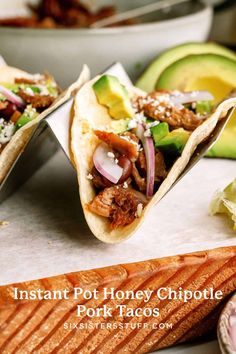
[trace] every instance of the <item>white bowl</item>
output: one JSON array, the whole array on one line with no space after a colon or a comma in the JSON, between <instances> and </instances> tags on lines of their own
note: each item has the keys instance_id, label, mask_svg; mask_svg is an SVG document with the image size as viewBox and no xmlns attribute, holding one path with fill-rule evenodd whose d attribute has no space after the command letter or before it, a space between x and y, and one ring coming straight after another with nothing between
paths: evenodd
<instances>
[{"instance_id":1,"label":"white bowl","mask_svg":"<svg viewBox=\"0 0 236 354\"><path fill-rule=\"evenodd\" d=\"M177 18L160 20L160 13L152 14L149 20L146 16L145 21L153 21L135 25L98 29L37 29L0 27L0 53L9 64L33 72L42 72L46 69L53 74L63 87L75 80L78 75L83 63L87 63L92 69L92 74L95 74L116 61L120 61L126 68L133 79L137 78L150 60L163 50L171 46L190 41L203 41L207 39L212 21L212 8L195 1L191 6L187 3L176 6L173 14L168 14ZM0 14L2 5L6 8L6 4L1 0L0 5ZM128 1L123 1L123 8L128 5Z\"/></svg>"}]
</instances>

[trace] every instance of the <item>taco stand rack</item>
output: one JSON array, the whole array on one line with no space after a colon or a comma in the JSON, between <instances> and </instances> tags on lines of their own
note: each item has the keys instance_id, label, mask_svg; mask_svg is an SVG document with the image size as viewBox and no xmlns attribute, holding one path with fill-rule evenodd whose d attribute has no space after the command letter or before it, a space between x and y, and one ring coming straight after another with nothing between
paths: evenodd
<instances>
[{"instance_id":1,"label":"taco stand rack","mask_svg":"<svg viewBox=\"0 0 236 354\"><path fill-rule=\"evenodd\" d=\"M8 174L0 185L0 204L24 183L48 160L61 148L70 161L69 133L70 129L71 113L73 106L73 98L70 99L57 108L52 112L45 119L41 121L32 135L23 152L18 157ZM184 171L177 180L175 184L203 157L206 152L215 142L219 137L230 117L234 109L231 109L225 118L221 120L209 138L197 148L195 152ZM118 62L113 65L105 71L105 73L117 76L124 85L132 85L128 75L122 65Z\"/></svg>"}]
</instances>

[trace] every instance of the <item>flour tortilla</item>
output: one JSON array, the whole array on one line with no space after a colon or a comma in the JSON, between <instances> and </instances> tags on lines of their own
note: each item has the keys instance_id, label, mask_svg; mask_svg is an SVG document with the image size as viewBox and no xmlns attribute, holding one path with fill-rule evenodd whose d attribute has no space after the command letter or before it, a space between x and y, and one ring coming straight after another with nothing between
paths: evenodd
<instances>
[{"instance_id":1,"label":"flour tortilla","mask_svg":"<svg viewBox=\"0 0 236 354\"><path fill-rule=\"evenodd\" d=\"M160 201L184 170L197 146L209 136L216 126L219 119L225 116L230 108L236 105L236 98L229 99L220 104L215 112L201 125L192 133L181 155L176 161L169 172L167 177L163 182L158 190L143 211L142 216L129 225L113 230L110 229L110 224L109 219L90 212L86 206L92 201L96 194L91 181L87 177L93 166L93 161L92 159L94 151L99 142L98 138L94 134L93 129L104 130L113 120L109 115L107 109L98 103L92 87L93 83L98 79L98 77L83 86L76 96L74 107L74 117L71 130L71 147L78 175L79 189L81 202L86 220L93 234L100 240L107 243L118 243L127 239L139 228L151 207ZM135 87L128 87L130 94L134 96L137 92Z\"/></svg>"},{"instance_id":2,"label":"flour tortilla","mask_svg":"<svg viewBox=\"0 0 236 354\"><path fill-rule=\"evenodd\" d=\"M89 80L90 73L88 67L84 66L82 71L77 81L74 83L58 97L50 107L37 116L37 118L27 124L17 131L1 153L0 154L0 184L7 176L14 164L18 157L24 149L30 137L34 131L40 121L44 118L57 107L70 98L73 92L77 91L83 84ZM28 73L12 67L6 66L2 66L0 69L0 82L5 83L14 83L15 78L32 78L32 75Z\"/></svg>"}]
</instances>

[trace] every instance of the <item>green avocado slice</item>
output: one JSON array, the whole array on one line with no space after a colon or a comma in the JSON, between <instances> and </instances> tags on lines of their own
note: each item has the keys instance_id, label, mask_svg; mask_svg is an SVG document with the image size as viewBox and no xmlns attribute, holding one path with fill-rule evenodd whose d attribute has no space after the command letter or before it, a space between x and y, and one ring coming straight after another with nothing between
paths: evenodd
<instances>
[{"instance_id":1,"label":"green avocado slice","mask_svg":"<svg viewBox=\"0 0 236 354\"><path fill-rule=\"evenodd\" d=\"M197 114L204 115L209 114L211 113L213 109L213 105L211 101L198 101L200 102L196 102L196 107L195 109Z\"/></svg>"},{"instance_id":2,"label":"green avocado slice","mask_svg":"<svg viewBox=\"0 0 236 354\"><path fill-rule=\"evenodd\" d=\"M205 43L197 43L187 43L180 45L174 47L161 53L148 67L138 80L135 85L144 91L149 92L154 91L157 82L161 74L168 66L172 64L176 61L185 57L186 56L196 54L204 54L209 53L221 55L231 59L236 60L236 54L232 51L224 47L213 42Z\"/></svg>"},{"instance_id":3,"label":"green avocado slice","mask_svg":"<svg viewBox=\"0 0 236 354\"><path fill-rule=\"evenodd\" d=\"M236 159L236 142L235 144L236 138L236 114L234 113L227 124L226 127L222 133L219 140L215 143L213 147L207 152L206 156L209 157L218 157L223 158Z\"/></svg>"},{"instance_id":4,"label":"green avocado slice","mask_svg":"<svg viewBox=\"0 0 236 354\"><path fill-rule=\"evenodd\" d=\"M19 130L21 128L28 123L37 117L38 113L30 106L28 106L20 117L17 121L15 127L15 131Z\"/></svg>"},{"instance_id":5,"label":"green avocado slice","mask_svg":"<svg viewBox=\"0 0 236 354\"><path fill-rule=\"evenodd\" d=\"M160 140L164 138L164 137L168 135L169 131L169 127L168 123L164 122L162 122L155 126L150 129L153 137L154 143L155 145L159 143Z\"/></svg>"},{"instance_id":6,"label":"green avocado slice","mask_svg":"<svg viewBox=\"0 0 236 354\"><path fill-rule=\"evenodd\" d=\"M99 103L107 107L110 115L112 118L117 119L131 118L134 116L134 112L131 103L128 92L124 86L120 82L117 77L109 75L104 75L93 84L93 89Z\"/></svg>"},{"instance_id":7,"label":"green avocado slice","mask_svg":"<svg viewBox=\"0 0 236 354\"><path fill-rule=\"evenodd\" d=\"M180 128L174 130L170 132L163 138L155 143L155 147L166 153L170 155L180 155L182 152L189 138L190 134L190 133L182 128Z\"/></svg>"}]
</instances>

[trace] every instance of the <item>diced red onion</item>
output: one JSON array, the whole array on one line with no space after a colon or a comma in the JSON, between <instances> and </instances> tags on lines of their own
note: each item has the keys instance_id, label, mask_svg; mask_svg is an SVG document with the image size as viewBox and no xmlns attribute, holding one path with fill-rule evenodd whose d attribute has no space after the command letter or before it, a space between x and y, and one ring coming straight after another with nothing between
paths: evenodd
<instances>
[{"instance_id":1,"label":"diced red onion","mask_svg":"<svg viewBox=\"0 0 236 354\"><path fill-rule=\"evenodd\" d=\"M200 101L210 101L214 99L213 95L210 92L206 91L191 91L193 92L179 93L175 95L176 94L171 94L170 97L170 101L174 104L183 104L195 102Z\"/></svg>"},{"instance_id":2,"label":"diced red onion","mask_svg":"<svg viewBox=\"0 0 236 354\"><path fill-rule=\"evenodd\" d=\"M106 144L102 143L100 144L99 144L94 153L93 157L93 161L96 168L98 172L110 181L115 184L119 181L123 173L123 168L118 165L115 161L114 158L108 156L109 152L111 152L109 148Z\"/></svg>"},{"instance_id":3,"label":"diced red onion","mask_svg":"<svg viewBox=\"0 0 236 354\"><path fill-rule=\"evenodd\" d=\"M148 198L152 197L154 192L155 171L155 150L153 140L151 137L145 137L144 134L145 130L142 124L138 123L136 130L136 134L138 138L142 141L142 143L144 150L147 163L147 187L146 194Z\"/></svg>"},{"instance_id":4,"label":"diced red onion","mask_svg":"<svg viewBox=\"0 0 236 354\"><path fill-rule=\"evenodd\" d=\"M25 107L25 103L23 99L19 96L15 94L10 90L6 88L5 87L0 85L0 93L2 93L6 98L17 106L21 108L23 108Z\"/></svg>"}]
</instances>

